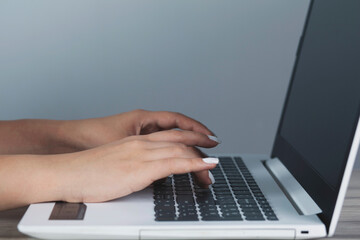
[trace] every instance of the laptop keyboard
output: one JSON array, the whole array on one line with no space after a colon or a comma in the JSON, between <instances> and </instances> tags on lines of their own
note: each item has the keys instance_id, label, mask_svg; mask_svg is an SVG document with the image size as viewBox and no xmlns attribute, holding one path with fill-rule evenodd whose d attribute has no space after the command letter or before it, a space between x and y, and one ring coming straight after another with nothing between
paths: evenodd
<instances>
[{"instance_id":1,"label":"laptop keyboard","mask_svg":"<svg viewBox=\"0 0 360 240\"><path fill-rule=\"evenodd\" d=\"M154 199L155 221L239 221L243 220L252 221L276 221L278 219L273 210L258 186L256 182L240 157L219 157L220 161L216 168L211 171L215 179L215 184L211 185L208 189L203 189L196 185L192 174L183 174L170 176L163 182L158 182L154 183Z\"/></svg>"}]
</instances>

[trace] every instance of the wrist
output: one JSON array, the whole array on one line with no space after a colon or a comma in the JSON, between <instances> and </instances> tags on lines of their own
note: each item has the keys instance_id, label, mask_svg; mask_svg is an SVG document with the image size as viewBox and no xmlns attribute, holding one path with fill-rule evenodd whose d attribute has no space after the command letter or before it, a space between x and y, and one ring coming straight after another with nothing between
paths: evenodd
<instances>
[{"instance_id":1,"label":"wrist","mask_svg":"<svg viewBox=\"0 0 360 240\"><path fill-rule=\"evenodd\" d=\"M74 152L80 150L80 145L76 141L76 137L73 136L77 134L72 126L71 128L71 121L56 120L36 119L23 119L19 120L13 121L14 128L15 133L18 133L14 136L21 136L16 139L12 141L15 142L16 140L17 145L21 146L16 153L19 154L23 153L30 154L56 154L61 153Z\"/></svg>"},{"instance_id":2,"label":"wrist","mask_svg":"<svg viewBox=\"0 0 360 240\"><path fill-rule=\"evenodd\" d=\"M33 175L32 182L29 187L32 193L28 204L40 202L55 201L81 202L81 199L76 195L77 191L75 191L77 183L77 170L76 172L77 153L69 153L65 154L48 155L46 156L42 155L36 160L37 170Z\"/></svg>"},{"instance_id":3,"label":"wrist","mask_svg":"<svg viewBox=\"0 0 360 240\"><path fill-rule=\"evenodd\" d=\"M57 144L58 148L58 152L64 153L68 153L80 151L88 149L87 142L86 131L83 131L83 124L84 126L83 120L62 120L57 122L56 130L54 135L54 139Z\"/></svg>"},{"instance_id":4,"label":"wrist","mask_svg":"<svg viewBox=\"0 0 360 240\"><path fill-rule=\"evenodd\" d=\"M0 210L18 207L34 203L64 200L64 191L66 186L62 181L62 174L60 161L61 155L4 155L0 157Z\"/></svg>"}]
</instances>

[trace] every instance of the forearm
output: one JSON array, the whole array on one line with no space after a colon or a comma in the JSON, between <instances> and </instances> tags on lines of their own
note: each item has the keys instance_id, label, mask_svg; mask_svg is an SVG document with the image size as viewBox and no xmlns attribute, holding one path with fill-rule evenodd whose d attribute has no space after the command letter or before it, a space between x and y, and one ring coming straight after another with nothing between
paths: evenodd
<instances>
[{"instance_id":1,"label":"forearm","mask_svg":"<svg viewBox=\"0 0 360 240\"><path fill-rule=\"evenodd\" d=\"M35 119L22 119L24 120L6 121L0 121L0 154L50 154L72 152L82 150L81 145L76 138L76 128L75 130L71 121L45 120Z\"/></svg>"},{"instance_id":2,"label":"forearm","mask_svg":"<svg viewBox=\"0 0 360 240\"><path fill-rule=\"evenodd\" d=\"M62 200L64 187L60 175L62 173L61 168L60 155L55 156L55 155L46 156L42 155L4 155L0 157L0 210L18 207L37 202L52 201Z\"/></svg>"}]
</instances>

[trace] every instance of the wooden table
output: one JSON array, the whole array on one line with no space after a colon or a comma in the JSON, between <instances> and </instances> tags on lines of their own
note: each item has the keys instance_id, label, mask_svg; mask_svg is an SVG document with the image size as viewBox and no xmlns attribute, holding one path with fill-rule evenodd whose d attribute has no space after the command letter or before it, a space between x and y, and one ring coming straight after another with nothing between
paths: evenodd
<instances>
[{"instance_id":1,"label":"wooden table","mask_svg":"<svg viewBox=\"0 0 360 240\"><path fill-rule=\"evenodd\" d=\"M350 184L348 190L344 206L343 207L341 216L336 231L335 235L333 239L360 239L360 169L353 172ZM17 225L19 221L25 212L27 207L12 210L4 211L0 212L0 240L9 239L32 239L20 233L17 229Z\"/></svg>"}]
</instances>

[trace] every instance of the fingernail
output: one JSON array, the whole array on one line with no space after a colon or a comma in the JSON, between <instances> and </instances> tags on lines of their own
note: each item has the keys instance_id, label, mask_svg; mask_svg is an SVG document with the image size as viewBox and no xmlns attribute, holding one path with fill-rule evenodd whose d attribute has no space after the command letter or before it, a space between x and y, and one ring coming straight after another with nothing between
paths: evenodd
<instances>
[{"instance_id":1,"label":"fingernail","mask_svg":"<svg viewBox=\"0 0 360 240\"><path fill-rule=\"evenodd\" d=\"M220 144L221 142L216 136L208 135L207 135L209 139L216 142Z\"/></svg>"},{"instance_id":2,"label":"fingernail","mask_svg":"<svg viewBox=\"0 0 360 240\"><path fill-rule=\"evenodd\" d=\"M209 172L209 177L211 180L211 184L214 184L215 183L215 179L212 173L211 172L210 170Z\"/></svg>"},{"instance_id":3,"label":"fingernail","mask_svg":"<svg viewBox=\"0 0 360 240\"><path fill-rule=\"evenodd\" d=\"M219 163L219 159L217 158L212 158L208 157L210 158L205 158L201 159L206 163L211 164L218 164Z\"/></svg>"}]
</instances>

